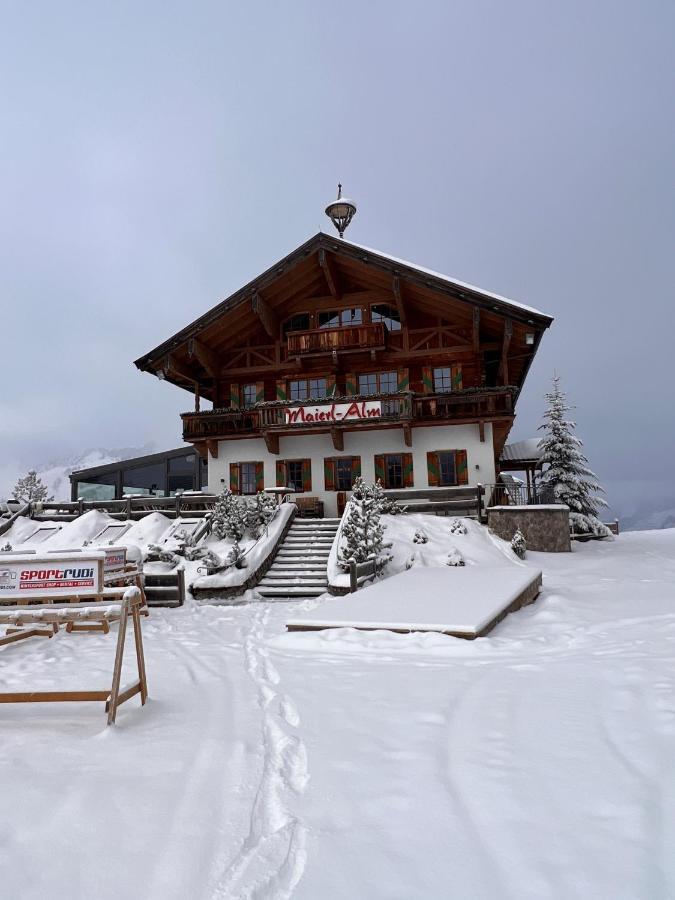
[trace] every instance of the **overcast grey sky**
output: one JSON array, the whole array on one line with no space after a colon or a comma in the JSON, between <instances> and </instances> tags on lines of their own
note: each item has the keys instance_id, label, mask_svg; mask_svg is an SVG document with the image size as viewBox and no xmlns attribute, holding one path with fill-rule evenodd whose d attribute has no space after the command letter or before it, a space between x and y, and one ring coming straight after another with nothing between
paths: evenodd
<instances>
[{"instance_id":1,"label":"overcast grey sky","mask_svg":"<svg viewBox=\"0 0 675 900\"><path fill-rule=\"evenodd\" d=\"M572 400L590 460L619 507L644 491L657 498L669 487L675 440L673 356L675 93L675 5L671 2L393 2L67 2L0 3L0 281L1 325L0 466L37 464L92 447L180 445L179 411L190 406L188 394L135 370L133 361L320 229L330 227L322 212L339 178L360 206L348 237L536 306L556 317L527 380L512 437L530 436L540 420L547 381L556 368Z\"/></svg>"}]
</instances>

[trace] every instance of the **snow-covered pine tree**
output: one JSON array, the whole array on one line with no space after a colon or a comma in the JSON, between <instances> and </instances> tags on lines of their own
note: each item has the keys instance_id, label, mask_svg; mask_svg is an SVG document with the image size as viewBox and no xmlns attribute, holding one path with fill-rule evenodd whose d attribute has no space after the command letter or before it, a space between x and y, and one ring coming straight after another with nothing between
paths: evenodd
<instances>
[{"instance_id":1,"label":"snow-covered pine tree","mask_svg":"<svg viewBox=\"0 0 675 900\"><path fill-rule=\"evenodd\" d=\"M13 493L14 498L22 503L33 502L49 502L53 500L53 496L48 496L48 488L37 475L36 470L29 470L26 476L18 480Z\"/></svg>"},{"instance_id":2,"label":"snow-covered pine tree","mask_svg":"<svg viewBox=\"0 0 675 900\"><path fill-rule=\"evenodd\" d=\"M392 557L385 551L392 545L384 543L384 527L380 522L384 497L384 493L380 482L368 485L359 476L354 482L348 511L342 530L343 541L339 556L340 565L348 570L350 560L354 559L358 564L374 558L378 560L378 570L384 567Z\"/></svg>"},{"instance_id":3,"label":"snow-covered pine tree","mask_svg":"<svg viewBox=\"0 0 675 900\"><path fill-rule=\"evenodd\" d=\"M511 543L511 548L516 555L521 559L524 559L526 554L527 546L525 537L521 530L518 528L514 534Z\"/></svg>"},{"instance_id":4,"label":"snow-covered pine tree","mask_svg":"<svg viewBox=\"0 0 675 900\"><path fill-rule=\"evenodd\" d=\"M588 461L581 449L583 443L573 432L577 423L566 418L565 413L574 408L566 403L566 394L561 390L559 376L555 375L553 379L553 389L545 395L549 407L544 414L545 422L538 428L546 433L537 446L543 451L542 464L546 467L539 480L539 487L551 493L554 502L566 505L570 508L570 525L573 532L580 534L610 535L610 531L598 518L599 509L608 505L602 498L596 495L604 490L597 481L597 477L588 467Z\"/></svg>"},{"instance_id":5,"label":"snow-covered pine tree","mask_svg":"<svg viewBox=\"0 0 675 900\"><path fill-rule=\"evenodd\" d=\"M278 509L275 498L270 494L261 491L253 498L248 502L246 513L246 524L248 529L253 536L258 537L263 531L274 517Z\"/></svg>"},{"instance_id":6,"label":"snow-covered pine tree","mask_svg":"<svg viewBox=\"0 0 675 900\"><path fill-rule=\"evenodd\" d=\"M225 488L219 496L214 506L212 517L212 530L218 538L223 539L229 538L238 541L242 539L246 526L246 507L245 502L234 495L229 489Z\"/></svg>"}]
</instances>

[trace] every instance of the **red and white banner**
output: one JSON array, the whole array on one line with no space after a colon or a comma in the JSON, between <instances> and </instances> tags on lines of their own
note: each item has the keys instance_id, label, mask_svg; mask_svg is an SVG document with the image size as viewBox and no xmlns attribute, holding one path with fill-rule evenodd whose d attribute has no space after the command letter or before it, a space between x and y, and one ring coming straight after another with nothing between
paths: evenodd
<instances>
[{"instance_id":1,"label":"red and white banner","mask_svg":"<svg viewBox=\"0 0 675 900\"><path fill-rule=\"evenodd\" d=\"M73 556L49 557L28 556L24 559L13 558L4 562L0 556L0 600L50 596L97 595L102 587L101 580L102 562L105 558L103 552L94 554L73 554Z\"/></svg>"},{"instance_id":2,"label":"red and white banner","mask_svg":"<svg viewBox=\"0 0 675 900\"><path fill-rule=\"evenodd\" d=\"M323 424L338 423L348 421L361 421L380 418L382 414L381 401L355 401L350 403L338 403L293 407L285 409L286 424Z\"/></svg>"}]
</instances>

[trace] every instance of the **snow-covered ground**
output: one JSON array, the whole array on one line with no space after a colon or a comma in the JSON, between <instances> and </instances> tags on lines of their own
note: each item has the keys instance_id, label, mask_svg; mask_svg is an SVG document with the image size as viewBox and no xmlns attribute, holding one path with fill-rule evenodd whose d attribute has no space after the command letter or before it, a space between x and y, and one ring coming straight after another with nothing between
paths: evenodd
<instances>
[{"instance_id":1,"label":"snow-covered ground","mask_svg":"<svg viewBox=\"0 0 675 900\"><path fill-rule=\"evenodd\" d=\"M613 542L576 545L572 554L529 554L527 564L544 571L544 591L536 604L508 617L486 638L469 643L441 635L338 631L286 634L283 623L296 604L256 602L237 607L189 605L179 610L154 610L144 623L150 698L144 710L133 699L120 710L117 726L106 730L102 704L0 705L0 896L11 898L142 898L148 900L195 898L492 898L668 898L675 891L675 530L622 535ZM115 641L98 634L62 635L0 648L0 681L6 689L107 684Z\"/></svg>"}]
</instances>

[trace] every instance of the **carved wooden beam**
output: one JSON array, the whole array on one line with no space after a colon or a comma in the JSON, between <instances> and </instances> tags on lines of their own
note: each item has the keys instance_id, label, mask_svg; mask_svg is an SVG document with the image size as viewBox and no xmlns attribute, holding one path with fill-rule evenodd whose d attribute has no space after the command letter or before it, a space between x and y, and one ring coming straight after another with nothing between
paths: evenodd
<instances>
[{"instance_id":1,"label":"carved wooden beam","mask_svg":"<svg viewBox=\"0 0 675 900\"><path fill-rule=\"evenodd\" d=\"M218 459L218 440L207 440L206 442L208 450L210 454L213 459Z\"/></svg>"},{"instance_id":2,"label":"carved wooden beam","mask_svg":"<svg viewBox=\"0 0 675 900\"><path fill-rule=\"evenodd\" d=\"M332 441L334 448L338 451L344 451L344 433L342 429L332 428L331 431L331 435Z\"/></svg>"},{"instance_id":3,"label":"carved wooden beam","mask_svg":"<svg viewBox=\"0 0 675 900\"><path fill-rule=\"evenodd\" d=\"M393 293L395 298L397 310L398 310L402 326L406 326L407 322L406 309L403 298L403 290L400 278L399 276L394 276L392 286Z\"/></svg>"},{"instance_id":4,"label":"carved wooden beam","mask_svg":"<svg viewBox=\"0 0 675 900\"><path fill-rule=\"evenodd\" d=\"M269 337L274 338L278 338L279 326L279 321L277 316L273 309L266 303L260 294L257 291L253 293L251 300L252 311L257 315Z\"/></svg>"},{"instance_id":5,"label":"carved wooden beam","mask_svg":"<svg viewBox=\"0 0 675 900\"><path fill-rule=\"evenodd\" d=\"M341 294L338 276L336 271L329 257L326 253L324 249L320 249L318 254L319 264L323 272L331 295L337 302L341 301Z\"/></svg>"},{"instance_id":6,"label":"carved wooden beam","mask_svg":"<svg viewBox=\"0 0 675 900\"><path fill-rule=\"evenodd\" d=\"M502 382L505 386L509 383L508 352L512 336L513 328L512 319L505 319L501 355L500 371L502 378Z\"/></svg>"},{"instance_id":7,"label":"carved wooden beam","mask_svg":"<svg viewBox=\"0 0 675 900\"><path fill-rule=\"evenodd\" d=\"M197 453L201 458L206 459L208 458L208 450L205 442L201 441L193 443L193 445Z\"/></svg>"},{"instance_id":8,"label":"carved wooden beam","mask_svg":"<svg viewBox=\"0 0 675 900\"><path fill-rule=\"evenodd\" d=\"M475 353L479 353L480 345L480 309L477 307L473 307L473 320L472 333L473 349Z\"/></svg>"},{"instance_id":9,"label":"carved wooden beam","mask_svg":"<svg viewBox=\"0 0 675 900\"><path fill-rule=\"evenodd\" d=\"M218 355L212 350L204 345L196 338L191 338L188 343L188 352L189 356L194 356L200 363L211 377L218 377L221 367Z\"/></svg>"},{"instance_id":10,"label":"carved wooden beam","mask_svg":"<svg viewBox=\"0 0 675 900\"><path fill-rule=\"evenodd\" d=\"M170 355L166 356L163 367L165 371L170 371L179 377L187 381L195 383L199 380L198 377L193 370Z\"/></svg>"},{"instance_id":11,"label":"carved wooden beam","mask_svg":"<svg viewBox=\"0 0 675 900\"><path fill-rule=\"evenodd\" d=\"M412 437L412 428L410 424L405 424L403 427L404 441L406 446L411 447L413 446Z\"/></svg>"},{"instance_id":12,"label":"carved wooden beam","mask_svg":"<svg viewBox=\"0 0 675 900\"><path fill-rule=\"evenodd\" d=\"M480 440L481 442L485 442L485 423L483 419L479 419L479 434Z\"/></svg>"},{"instance_id":13,"label":"carved wooden beam","mask_svg":"<svg viewBox=\"0 0 675 900\"><path fill-rule=\"evenodd\" d=\"M279 437L278 433L268 431L264 431L263 435L268 452L274 454L279 454Z\"/></svg>"}]
</instances>

